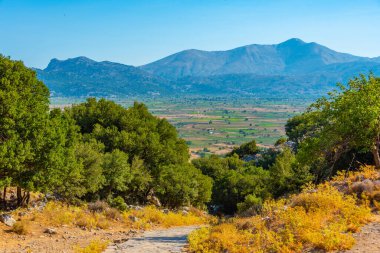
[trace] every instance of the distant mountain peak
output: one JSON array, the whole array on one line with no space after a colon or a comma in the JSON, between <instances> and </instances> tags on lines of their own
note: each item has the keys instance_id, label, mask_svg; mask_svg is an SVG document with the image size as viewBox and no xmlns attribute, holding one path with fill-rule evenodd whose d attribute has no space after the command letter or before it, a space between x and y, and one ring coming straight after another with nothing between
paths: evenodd
<instances>
[{"instance_id":1,"label":"distant mountain peak","mask_svg":"<svg viewBox=\"0 0 380 253\"><path fill-rule=\"evenodd\" d=\"M84 64L86 65L96 63L96 61L84 56L78 56L80 57L69 58L66 60L60 60L56 58L53 58L49 63L45 70L46 70L50 71L60 67L63 64L67 65L70 64L74 64L78 65L79 64Z\"/></svg>"},{"instance_id":2,"label":"distant mountain peak","mask_svg":"<svg viewBox=\"0 0 380 253\"><path fill-rule=\"evenodd\" d=\"M300 45L307 44L306 42L298 38L292 38L290 39L289 39L283 42L279 43L279 45Z\"/></svg>"}]
</instances>

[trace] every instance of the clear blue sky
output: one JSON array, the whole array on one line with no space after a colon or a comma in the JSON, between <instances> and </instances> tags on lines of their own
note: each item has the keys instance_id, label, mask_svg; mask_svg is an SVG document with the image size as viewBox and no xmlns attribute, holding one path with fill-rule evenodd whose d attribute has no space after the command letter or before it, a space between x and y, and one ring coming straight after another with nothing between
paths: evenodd
<instances>
[{"instance_id":1,"label":"clear blue sky","mask_svg":"<svg viewBox=\"0 0 380 253\"><path fill-rule=\"evenodd\" d=\"M314 41L336 50L362 56L380 56L380 0L226 0L72 0L0 0L0 53L25 62L27 66L45 68L51 58L64 59L79 56L85 56L97 60L108 60L133 65L140 65L163 57L181 50L193 48L207 50L223 50L249 44L274 44L293 37L300 38L308 42Z\"/></svg>"}]
</instances>

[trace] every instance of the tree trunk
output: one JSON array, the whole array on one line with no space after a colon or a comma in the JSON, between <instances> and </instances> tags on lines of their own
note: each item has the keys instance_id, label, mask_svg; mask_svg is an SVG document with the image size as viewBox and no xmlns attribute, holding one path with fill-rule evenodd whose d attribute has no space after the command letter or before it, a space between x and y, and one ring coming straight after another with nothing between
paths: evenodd
<instances>
[{"instance_id":1,"label":"tree trunk","mask_svg":"<svg viewBox=\"0 0 380 253\"><path fill-rule=\"evenodd\" d=\"M378 145L376 144L372 150L372 152L376 168L376 169L380 169L380 158Z\"/></svg>"},{"instance_id":2,"label":"tree trunk","mask_svg":"<svg viewBox=\"0 0 380 253\"><path fill-rule=\"evenodd\" d=\"M6 201L7 187L4 187L3 194L3 205L4 209L6 209L7 203Z\"/></svg>"},{"instance_id":3,"label":"tree trunk","mask_svg":"<svg viewBox=\"0 0 380 253\"><path fill-rule=\"evenodd\" d=\"M30 193L28 190L26 197L26 205L29 206L30 198Z\"/></svg>"},{"instance_id":4,"label":"tree trunk","mask_svg":"<svg viewBox=\"0 0 380 253\"><path fill-rule=\"evenodd\" d=\"M22 191L21 187L17 187L17 206L21 206L22 204Z\"/></svg>"}]
</instances>

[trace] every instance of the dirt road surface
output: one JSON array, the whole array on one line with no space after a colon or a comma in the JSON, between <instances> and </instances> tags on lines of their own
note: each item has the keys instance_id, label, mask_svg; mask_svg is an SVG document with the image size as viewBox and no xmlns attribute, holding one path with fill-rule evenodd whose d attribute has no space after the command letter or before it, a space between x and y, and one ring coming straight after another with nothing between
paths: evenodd
<instances>
[{"instance_id":1,"label":"dirt road surface","mask_svg":"<svg viewBox=\"0 0 380 253\"><path fill-rule=\"evenodd\" d=\"M359 233L355 234L354 233L355 240L356 238L356 243L352 249L347 251L344 251L344 253L379 253L380 251L380 216L375 217L375 221L364 226Z\"/></svg>"},{"instance_id":2,"label":"dirt road surface","mask_svg":"<svg viewBox=\"0 0 380 253\"><path fill-rule=\"evenodd\" d=\"M187 238L188 234L198 228L197 226L188 226L186 227L177 227L168 229L164 229L149 231L147 231L142 235L138 237L132 238L125 242L118 244L114 244L109 246L105 252L106 253L148 253L178 253L183 252L184 247L187 245Z\"/></svg>"}]
</instances>

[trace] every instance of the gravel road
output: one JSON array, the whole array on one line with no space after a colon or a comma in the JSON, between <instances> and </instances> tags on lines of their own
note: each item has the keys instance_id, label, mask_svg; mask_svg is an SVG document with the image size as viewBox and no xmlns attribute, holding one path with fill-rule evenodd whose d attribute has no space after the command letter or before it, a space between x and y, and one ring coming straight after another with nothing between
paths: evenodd
<instances>
[{"instance_id":1,"label":"gravel road","mask_svg":"<svg viewBox=\"0 0 380 253\"><path fill-rule=\"evenodd\" d=\"M176 227L168 229L163 229L157 230L147 231L139 237L130 238L128 241L118 244L110 245L104 253L170 253L178 253L183 251L183 249L187 244L187 237L189 233L198 228L197 226L188 226L186 227Z\"/></svg>"}]
</instances>

